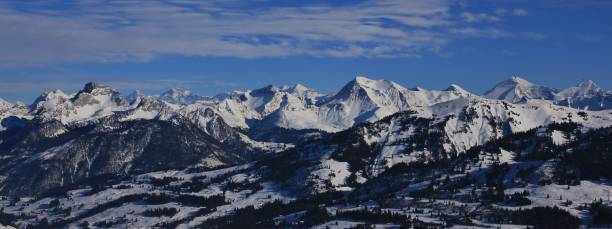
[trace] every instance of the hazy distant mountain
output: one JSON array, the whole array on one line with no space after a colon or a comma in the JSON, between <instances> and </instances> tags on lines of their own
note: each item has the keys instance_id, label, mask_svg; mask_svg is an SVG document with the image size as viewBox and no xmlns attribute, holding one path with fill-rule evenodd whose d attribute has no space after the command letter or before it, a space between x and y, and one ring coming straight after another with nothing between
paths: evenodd
<instances>
[{"instance_id":1,"label":"hazy distant mountain","mask_svg":"<svg viewBox=\"0 0 612 229\"><path fill-rule=\"evenodd\" d=\"M514 103L519 103L531 99L537 99L548 100L556 104L580 109L593 110L604 110L612 108L612 92L603 90L591 80L586 80L580 83L576 86L563 89L558 89L537 85L518 77L512 77L511 79L501 82L483 95L487 98L502 100Z\"/></svg>"}]
</instances>

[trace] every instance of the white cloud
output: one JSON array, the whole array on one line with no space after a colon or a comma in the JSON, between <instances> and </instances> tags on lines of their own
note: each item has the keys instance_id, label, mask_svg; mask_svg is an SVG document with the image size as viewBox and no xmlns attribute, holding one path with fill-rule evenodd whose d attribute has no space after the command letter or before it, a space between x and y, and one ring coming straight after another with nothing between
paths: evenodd
<instances>
[{"instance_id":1,"label":"white cloud","mask_svg":"<svg viewBox=\"0 0 612 229\"><path fill-rule=\"evenodd\" d=\"M501 21L501 19L500 18L496 16L490 15L483 13L477 13L479 14L473 13L465 12L461 14L461 15L464 20L471 23L476 22L480 22L484 21L489 22L494 22Z\"/></svg>"},{"instance_id":2,"label":"white cloud","mask_svg":"<svg viewBox=\"0 0 612 229\"><path fill-rule=\"evenodd\" d=\"M502 8L498 8L495 10L495 14L499 16L502 16L510 14L514 16L524 17L529 15L529 12L526 10L521 8L511 9Z\"/></svg>"},{"instance_id":3,"label":"white cloud","mask_svg":"<svg viewBox=\"0 0 612 229\"><path fill-rule=\"evenodd\" d=\"M508 10L504 8L498 8L495 10L495 14L501 16L505 15L506 13L507 15Z\"/></svg>"},{"instance_id":4,"label":"white cloud","mask_svg":"<svg viewBox=\"0 0 612 229\"><path fill-rule=\"evenodd\" d=\"M464 12L454 13L450 10L454 3L447 0L422 0L400 1L384 0L333 6L320 4L316 5L273 7L256 6L246 7L244 1L108 1L79 1L64 9L44 7L48 2L26 2L28 10L18 9L10 5L0 3L0 62L4 65L17 64L49 64L65 62L103 62L148 61L160 55L223 56L250 58L296 56L347 57L414 57L431 50L439 50L462 33L455 32L465 27L458 18L471 22L479 21L486 23L502 20L497 16ZM479 30L500 30L495 28L479 28ZM463 32L477 37L479 33Z\"/></svg>"},{"instance_id":5,"label":"white cloud","mask_svg":"<svg viewBox=\"0 0 612 229\"><path fill-rule=\"evenodd\" d=\"M519 17L527 16L528 14L528 12L524 9L523 9L517 8L519 9L514 9L512 12L513 15L516 16L521 16Z\"/></svg>"}]
</instances>

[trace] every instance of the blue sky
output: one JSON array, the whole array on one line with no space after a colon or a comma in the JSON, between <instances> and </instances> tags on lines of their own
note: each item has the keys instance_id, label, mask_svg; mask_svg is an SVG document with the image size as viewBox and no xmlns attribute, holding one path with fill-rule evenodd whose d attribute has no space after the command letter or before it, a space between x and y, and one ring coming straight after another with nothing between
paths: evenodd
<instances>
[{"instance_id":1,"label":"blue sky","mask_svg":"<svg viewBox=\"0 0 612 229\"><path fill-rule=\"evenodd\" d=\"M482 93L498 82L517 74L535 83L561 88L571 86L584 79L592 79L605 89L612 89L612 16L612 0L542 0L452 1L448 0L376 1L277 1L265 0L243 1L235 0L213 1L119 1L107 0L75 1L0 1L0 97L12 101L21 100L29 103L42 92L57 89L73 92L81 88L85 82L96 81L108 84L123 92L140 89L146 93L157 93L172 87L186 88L203 95L213 95L225 91L251 89L271 84L279 85L301 83L326 93L333 92L358 75L395 81L407 87L419 86L432 89L442 89L454 82L475 93Z\"/></svg>"}]
</instances>

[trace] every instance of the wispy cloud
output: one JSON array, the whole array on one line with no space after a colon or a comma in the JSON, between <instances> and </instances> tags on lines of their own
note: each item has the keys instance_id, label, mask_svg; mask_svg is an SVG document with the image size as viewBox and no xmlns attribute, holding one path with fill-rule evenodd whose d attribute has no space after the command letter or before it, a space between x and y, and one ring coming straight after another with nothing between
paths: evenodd
<instances>
[{"instance_id":1,"label":"wispy cloud","mask_svg":"<svg viewBox=\"0 0 612 229\"><path fill-rule=\"evenodd\" d=\"M528 15L528 11L524 9L519 9L521 8L512 10L512 14L516 16L526 16Z\"/></svg>"},{"instance_id":2,"label":"wispy cloud","mask_svg":"<svg viewBox=\"0 0 612 229\"><path fill-rule=\"evenodd\" d=\"M528 16L529 14L529 12L525 9L520 8L512 9L501 8L497 8L495 11L495 14L500 16L507 15L511 15L521 17Z\"/></svg>"},{"instance_id":3,"label":"wispy cloud","mask_svg":"<svg viewBox=\"0 0 612 229\"><path fill-rule=\"evenodd\" d=\"M95 0L71 2L60 7L51 7L48 2L0 3L0 27L3 31L0 35L0 62L7 64L45 64L63 62L103 62L148 61L160 55L215 56L225 56L247 58L298 56L335 57L416 57L423 53L439 50L459 35L491 37L512 37L470 32L469 23L476 22L490 23L500 21L502 16L483 13L453 11L454 2L445 0L379 1L362 1L339 5L315 4L288 6L271 5L264 1L257 4L247 1L110 1ZM477 30L507 33L492 25L484 24Z\"/></svg>"},{"instance_id":4,"label":"wispy cloud","mask_svg":"<svg viewBox=\"0 0 612 229\"><path fill-rule=\"evenodd\" d=\"M465 12L461 14L461 15L464 20L468 22L479 22L483 21L490 22L496 22L501 20L501 18L493 15L491 15L484 13L473 13Z\"/></svg>"}]
</instances>

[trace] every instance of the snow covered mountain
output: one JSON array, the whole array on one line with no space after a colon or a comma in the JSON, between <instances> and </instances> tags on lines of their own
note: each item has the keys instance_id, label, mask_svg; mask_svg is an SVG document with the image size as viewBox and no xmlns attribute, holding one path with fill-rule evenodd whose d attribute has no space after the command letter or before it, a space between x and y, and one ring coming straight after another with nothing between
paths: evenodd
<instances>
[{"instance_id":1,"label":"snow covered mountain","mask_svg":"<svg viewBox=\"0 0 612 229\"><path fill-rule=\"evenodd\" d=\"M612 109L612 91L605 91L602 89L591 80L587 80L578 84L577 86L564 89L555 95L555 103L561 105L580 109L593 110L603 110Z\"/></svg>"},{"instance_id":2,"label":"snow covered mountain","mask_svg":"<svg viewBox=\"0 0 612 229\"><path fill-rule=\"evenodd\" d=\"M376 121L400 111L404 111L413 107L426 106L459 98L472 96L472 94L455 85L444 91L430 91L421 89L411 90L405 88L394 82L383 80L373 80L363 77L357 77L343 87L338 93L330 96L318 97L317 103L300 101L292 96L283 97L286 101L282 102L278 109L263 119L263 125L276 126L289 129L319 129L331 132L336 132L366 122Z\"/></svg>"},{"instance_id":3,"label":"snow covered mountain","mask_svg":"<svg viewBox=\"0 0 612 229\"><path fill-rule=\"evenodd\" d=\"M581 224L598 225L603 216L591 212L597 210L597 198L612 189L611 185L598 179L612 178L612 172L606 167L612 147L609 140L610 128L593 129L611 121L597 112L586 112L586 116L565 114L579 111L552 105L540 114L562 115L549 120L551 124L522 131L511 129L500 137L483 143L473 142L473 147L458 153L461 147L449 147L445 145L457 145L452 135L482 135L469 133L482 125L500 128L506 125L530 127L533 123L513 123L514 116L494 122L487 120L507 116L499 110L511 105L510 113L534 109L538 104L516 105L485 99L462 99L465 106L452 107L445 105L429 109L431 113L456 111L457 120L443 118L439 115L428 117L411 111L398 113L376 122L363 124L254 162L212 171L188 169L138 173L127 178L115 177L99 177L42 195L38 199L0 203L5 207L2 213L9 223L19 227L48 224L54 227L80 227L84 225L124 227L207 227L222 228L255 225L266 227L289 225L341 227L366 223L393 225L415 225L440 227L449 223L468 226L542 225L532 220L518 221L517 214L532 215L539 220L553 213L552 221L571 220L571 229ZM573 122L557 123L553 121L567 119L579 121L586 119L587 127ZM56 148L38 158L52 158ZM395 218L386 218L385 211L397 212ZM322 218L311 218L314 211L318 211ZM37 218L32 215L44 216L46 221ZM534 211L519 212L520 208ZM21 176L10 176L11 181ZM461 211L470 211L466 217ZM481 131L490 132L487 127Z\"/></svg>"},{"instance_id":4,"label":"snow covered mountain","mask_svg":"<svg viewBox=\"0 0 612 229\"><path fill-rule=\"evenodd\" d=\"M173 88L169 90L162 93L159 97L163 100L170 103L183 105L190 104L194 103L199 100L207 99L206 97L200 96L194 94L190 91L188 90L184 90L176 88Z\"/></svg>"},{"instance_id":5,"label":"snow covered mountain","mask_svg":"<svg viewBox=\"0 0 612 229\"><path fill-rule=\"evenodd\" d=\"M4 110L11 107L12 105L12 104L8 102L1 98L0 99L0 110Z\"/></svg>"},{"instance_id":6,"label":"snow covered mountain","mask_svg":"<svg viewBox=\"0 0 612 229\"><path fill-rule=\"evenodd\" d=\"M0 101L0 196L0 225L47 228L129 227L192 228L296 227L343 228L366 224L393 226L438 227L451 225L493 227L524 225L541 226L556 222L572 229L581 225L604 226L612 204L595 198L611 194L612 116L605 99L610 94L590 81L562 90L535 85L517 77L499 84L484 96L475 95L454 84L441 91L406 88L394 82L357 77L333 95L325 95L301 85L264 88L205 97L179 90L171 90L158 96L147 96L136 92L126 98L108 86L90 83L74 95L57 91L44 93L30 106ZM605 104L595 110L592 104Z\"/></svg>"},{"instance_id":7,"label":"snow covered mountain","mask_svg":"<svg viewBox=\"0 0 612 229\"><path fill-rule=\"evenodd\" d=\"M73 95L68 95L59 90L52 92L48 92L40 96L32 105L32 114L44 121L57 120L64 124L86 121L107 116L113 114L114 112L121 111L128 109L128 101L116 91L107 86L95 83L89 83L81 90Z\"/></svg>"},{"instance_id":8,"label":"snow covered mountain","mask_svg":"<svg viewBox=\"0 0 612 229\"><path fill-rule=\"evenodd\" d=\"M493 88L485 93L484 96L491 99L504 100L509 102L516 103L523 101L527 99L536 99L553 100L556 92L559 91L556 89L538 85L536 85L524 79L517 76L514 76L510 79L502 82L498 84Z\"/></svg>"},{"instance_id":9,"label":"snow covered mountain","mask_svg":"<svg viewBox=\"0 0 612 229\"><path fill-rule=\"evenodd\" d=\"M537 85L519 77L514 76L510 79L500 83L490 90L484 93L484 97L492 99L504 100L513 103L520 103L532 99L536 99L547 100L559 105L588 110L601 110L612 109L612 92L603 90L592 81L588 80L581 82L576 86L563 89L558 89Z\"/></svg>"},{"instance_id":10,"label":"snow covered mountain","mask_svg":"<svg viewBox=\"0 0 612 229\"><path fill-rule=\"evenodd\" d=\"M25 118L29 118L28 109L27 105L21 102L19 102L12 104L0 98L0 132L11 126L16 124L15 119Z\"/></svg>"}]
</instances>

